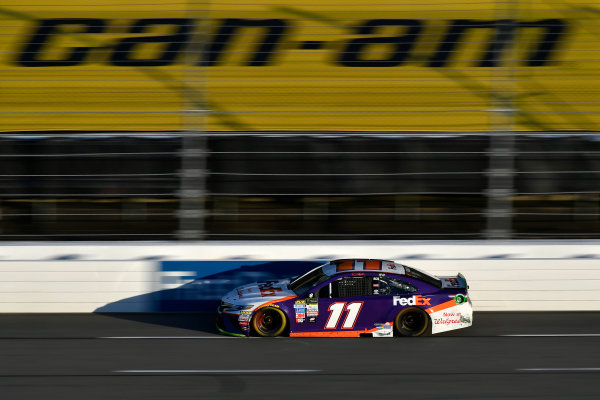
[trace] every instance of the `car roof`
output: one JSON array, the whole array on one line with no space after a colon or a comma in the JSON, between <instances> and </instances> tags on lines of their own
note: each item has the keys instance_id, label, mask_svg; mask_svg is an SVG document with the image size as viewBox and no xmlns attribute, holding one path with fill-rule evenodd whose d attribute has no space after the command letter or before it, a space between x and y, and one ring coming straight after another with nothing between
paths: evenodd
<instances>
[{"instance_id":1,"label":"car roof","mask_svg":"<svg viewBox=\"0 0 600 400\"><path fill-rule=\"evenodd\" d=\"M363 259L357 258L355 259L342 259L330 261L329 263L322 266L322 271L327 275L331 276L344 273L356 271L367 272L373 272L392 273L405 275L405 269L403 265L390 260L370 259Z\"/></svg>"}]
</instances>

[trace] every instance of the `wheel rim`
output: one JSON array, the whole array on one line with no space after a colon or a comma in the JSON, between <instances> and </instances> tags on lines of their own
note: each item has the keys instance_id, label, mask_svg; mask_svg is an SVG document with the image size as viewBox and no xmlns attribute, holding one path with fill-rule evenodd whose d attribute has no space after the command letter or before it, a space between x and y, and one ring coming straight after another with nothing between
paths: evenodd
<instances>
[{"instance_id":1,"label":"wheel rim","mask_svg":"<svg viewBox=\"0 0 600 400\"><path fill-rule=\"evenodd\" d=\"M260 310L256 313L254 323L254 327L258 334L265 336L276 336L282 332L285 327L285 318L280 310L278 310L271 308L265 308L267 309Z\"/></svg>"},{"instance_id":2,"label":"wheel rim","mask_svg":"<svg viewBox=\"0 0 600 400\"><path fill-rule=\"evenodd\" d=\"M416 332L422 329L424 324L424 320L423 316L418 313L414 312L410 312L405 315L402 319L402 327L406 330L410 332Z\"/></svg>"},{"instance_id":3,"label":"wheel rim","mask_svg":"<svg viewBox=\"0 0 600 400\"><path fill-rule=\"evenodd\" d=\"M407 309L399 313L396 320L396 327L399 333L404 336L419 336L426 332L429 325L428 317L420 308L415 308L411 309Z\"/></svg>"}]
</instances>

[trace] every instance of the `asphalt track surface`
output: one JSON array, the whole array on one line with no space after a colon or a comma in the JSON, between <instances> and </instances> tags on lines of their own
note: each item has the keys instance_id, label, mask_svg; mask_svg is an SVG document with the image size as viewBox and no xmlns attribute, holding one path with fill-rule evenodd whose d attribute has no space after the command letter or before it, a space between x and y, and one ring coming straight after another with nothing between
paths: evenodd
<instances>
[{"instance_id":1,"label":"asphalt track surface","mask_svg":"<svg viewBox=\"0 0 600 400\"><path fill-rule=\"evenodd\" d=\"M214 328L214 314L0 314L0 399L85 399L366 399L600 399L600 313L574 312L570 313L475 313L473 328L422 338L236 338L219 335Z\"/></svg>"}]
</instances>

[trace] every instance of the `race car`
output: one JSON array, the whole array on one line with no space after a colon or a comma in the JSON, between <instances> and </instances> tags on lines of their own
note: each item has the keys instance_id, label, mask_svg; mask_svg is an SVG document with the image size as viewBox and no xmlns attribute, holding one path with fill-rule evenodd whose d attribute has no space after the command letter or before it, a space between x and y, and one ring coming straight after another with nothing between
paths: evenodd
<instances>
[{"instance_id":1,"label":"race car","mask_svg":"<svg viewBox=\"0 0 600 400\"><path fill-rule=\"evenodd\" d=\"M264 281L238 287L224 296L218 309L217 328L222 333L235 336L248 336L253 335L265 337L287 335L291 337L348 337L371 336L375 337L410 336L420 336L429 333L433 334L471 326L473 318L472 304L469 297L467 281L463 275L438 277L417 269L391 261L374 259L342 259L329 262L293 279Z\"/></svg>"}]
</instances>

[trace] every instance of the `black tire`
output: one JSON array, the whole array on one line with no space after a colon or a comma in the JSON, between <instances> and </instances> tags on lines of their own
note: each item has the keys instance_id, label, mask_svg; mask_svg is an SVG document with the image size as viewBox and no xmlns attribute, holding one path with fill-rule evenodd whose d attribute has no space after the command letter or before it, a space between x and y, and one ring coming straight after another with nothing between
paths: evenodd
<instances>
[{"instance_id":1,"label":"black tire","mask_svg":"<svg viewBox=\"0 0 600 400\"><path fill-rule=\"evenodd\" d=\"M260 336L267 337L279 336L284 332L287 326L287 319L285 313L278 308L272 307L263 307L255 312L251 322L253 332Z\"/></svg>"},{"instance_id":2,"label":"black tire","mask_svg":"<svg viewBox=\"0 0 600 400\"><path fill-rule=\"evenodd\" d=\"M404 336L420 336L428 332L430 325L430 319L427 313L423 310L417 307L408 307L399 312L394 321L394 326L399 335Z\"/></svg>"}]
</instances>

